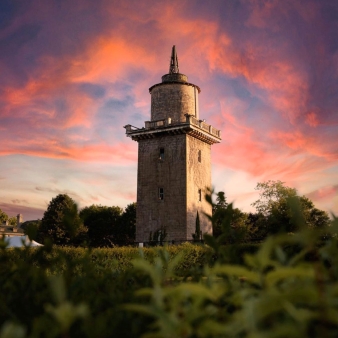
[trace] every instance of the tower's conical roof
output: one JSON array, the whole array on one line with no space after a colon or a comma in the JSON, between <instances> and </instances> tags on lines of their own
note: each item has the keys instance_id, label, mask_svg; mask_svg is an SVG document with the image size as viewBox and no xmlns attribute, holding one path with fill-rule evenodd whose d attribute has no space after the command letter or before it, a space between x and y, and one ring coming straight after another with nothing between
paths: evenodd
<instances>
[{"instance_id":1,"label":"tower's conical roof","mask_svg":"<svg viewBox=\"0 0 338 338\"><path fill-rule=\"evenodd\" d=\"M169 73L163 76L162 77L162 82L187 82L188 79L186 75L179 73L179 70L178 59L175 44L172 48L171 57L170 62Z\"/></svg>"},{"instance_id":2,"label":"tower's conical roof","mask_svg":"<svg viewBox=\"0 0 338 338\"><path fill-rule=\"evenodd\" d=\"M149 88L149 92L151 92L153 88L162 85L167 85L168 83L173 84L183 84L191 86L196 87L199 93L201 91L199 87L191 83L188 83L188 77L185 75L180 73L179 70L178 59L175 44L172 48L171 55L169 71L169 73L162 76L162 83L160 83L156 84Z\"/></svg>"},{"instance_id":3,"label":"tower's conical roof","mask_svg":"<svg viewBox=\"0 0 338 338\"><path fill-rule=\"evenodd\" d=\"M177 55L175 45L172 48L171 60L170 63L169 74L173 74L179 73L179 68Z\"/></svg>"}]
</instances>

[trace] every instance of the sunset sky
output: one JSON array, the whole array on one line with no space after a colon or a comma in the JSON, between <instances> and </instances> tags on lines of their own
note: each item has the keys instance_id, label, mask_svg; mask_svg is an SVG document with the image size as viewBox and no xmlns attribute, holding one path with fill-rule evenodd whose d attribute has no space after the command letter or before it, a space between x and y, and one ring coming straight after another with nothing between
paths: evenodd
<instances>
[{"instance_id":1,"label":"sunset sky","mask_svg":"<svg viewBox=\"0 0 338 338\"><path fill-rule=\"evenodd\" d=\"M25 220L41 218L51 199L60 193L66 193L82 207L93 204L125 206L136 200L137 143L126 137L123 126L127 124L142 127L150 117L150 102L149 87L161 81L161 76L168 73L172 45L176 45L181 73L186 74L191 82L200 87L200 116L222 132L222 142L212 147L213 183L216 191L225 191L228 200L245 211L252 211L250 204L257 199L256 183L268 180L281 180L312 200L318 208L338 213L338 0L285 0L281 1L233 0L192 1L31 0L0 0L0 208L11 216L22 213Z\"/></svg>"}]
</instances>

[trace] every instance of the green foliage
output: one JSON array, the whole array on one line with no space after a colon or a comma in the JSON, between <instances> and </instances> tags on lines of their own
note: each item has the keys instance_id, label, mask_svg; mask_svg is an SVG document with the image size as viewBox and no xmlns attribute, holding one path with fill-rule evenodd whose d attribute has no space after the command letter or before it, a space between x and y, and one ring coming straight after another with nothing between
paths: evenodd
<instances>
[{"instance_id":1,"label":"green foliage","mask_svg":"<svg viewBox=\"0 0 338 338\"><path fill-rule=\"evenodd\" d=\"M55 244L60 245L68 245L98 247L111 247L117 244L130 244L134 242L135 238L136 208L136 203L129 204L124 211L119 207L114 206L110 207L98 205L93 205L84 208L78 213L77 206L69 196L65 195L59 195L50 202L47 210L44 215L43 219L34 223L30 222L25 222L24 226L25 232L30 234L34 239L34 233L37 233L37 240L42 242L48 238Z\"/></svg>"},{"instance_id":2,"label":"green foliage","mask_svg":"<svg viewBox=\"0 0 338 338\"><path fill-rule=\"evenodd\" d=\"M261 213L266 216L277 210L284 211L283 208L285 205L287 198L296 197L297 193L296 189L284 186L284 183L280 181L276 181L268 180L270 181L258 183L255 189L260 191L260 199L252 204L256 209L258 213Z\"/></svg>"},{"instance_id":3,"label":"green foliage","mask_svg":"<svg viewBox=\"0 0 338 338\"><path fill-rule=\"evenodd\" d=\"M138 290L139 301L126 306L129 311L150 316L154 321L143 337L310 337L336 337L338 333L338 298L337 294L338 284L338 243L335 235L323 242L323 233L337 234L338 222L336 218L333 225L326 229L305 229L295 235L283 234L268 238L255 253L245 255L245 262L241 265L223 263L218 259L213 267L204 266L203 277L195 281L180 281L175 272L175 261L169 262L165 253L151 266L142 260L134 261L135 268L149 275L153 286ZM297 218L303 214L294 201L293 208ZM290 246L297 249L294 254L288 254L287 250ZM219 251L215 252L218 257Z\"/></svg>"},{"instance_id":4,"label":"green foliage","mask_svg":"<svg viewBox=\"0 0 338 338\"><path fill-rule=\"evenodd\" d=\"M37 239L38 231L41 224L41 220L34 220L32 221L27 221L22 224L21 227L24 231L25 235L26 235L32 240L33 240Z\"/></svg>"},{"instance_id":5,"label":"green foliage","mask_svg":"<svg viewBox=\"0 0 338 338\"><path fill-rule=\"evenodd\" d=\"M252 204L256 209L259 216L257 217L256 221L253 225L260 228L258 231L262 237L266 237L269 234L275 234L281 232L295 232L300 230L300 226L312 228L324 227L329 225L330 221L329 217L327 213L316 208L311 200L304 196L297 196L297 191L293 188L286 187L282 181L272 181L270 180L266 182L258 183L256 189L260 191L260 198ZM298 204L298 209L301 210L301 215L302 221L295 222L295 213L292 205Z\"/></svg>"},{"instance_id":6,"label":"green foliage","mask_svg":"<svg viewBox=\"0 0 338 338\"><path fill-rule=\"evenodd\" d=\"M211 219L213 226L213 237L218 238L222 233L227 235L222 237L222 243L232 243L237 242L240 237L243 242L250 241L250 226L248 218L248 214L244 213L240 209L231 207L231 219L229 224L227 223L226 228L224 223L227 218L225 215L229 215L229 205L226 201L225 193L221 191L221 192L216 193L216 203L214 204L212 200L211 191L207 200L212 204L213 215Z\"/></svg>"},{"instance_id":7,"label":"green foliage","mask_svg":"<svg viewBox=\"0 0 338 338\"><path fill-rule=\"evenodd\" d=\"M85 230L78 215L76 203L67 195L65 194L60 194L51 200L47 208L41 221L41 224L38 229L38 235L37 240L43 243L47 239L58 245L64 245L79 244L80 241Z\"/></svg>"},{"instance_id":8,"label":"green foliage","mask_svg":"<svg viewBox=\"0 0 338 338\"><path fill-rule=\"evenodd\" d=\"M114 234L118 225L118 223L122 213L122 209L119 207L110 207L98 205L93 205L89 207L86 207L80 211L80 217L83 221L84 225L88 230L87 235L89 245L93 247L109 247L113 246L114 238Z\"/></svg>"},{"instance_id":9,"label":"green foliage","mask_svg":"<svg viewBox=\"0 0 338 338\"><path fill-rule=\"evenodd\" d=\"M229 239L238 215L231 204L222 209L222 217L213 215L209 218L219 220L222 232L219 237L204 235L206 245L186 244L175 246L137 249L132 247L90 249L46 245L38 248L6 249L4 241L0 243L0 337L48 337L176 337L203 338L230 337L234 338L289 337L338 337L338 218L334 216L329 227L309 227L300 199L290 197L287 201L290 212L290 221L300 230L292 234L284 232L270 236L261 244L241 244L241 238L235 237L235 243L224 245Z\"/></svg>"},{"instance_id":10,"label":"green foliage","mask_svg":"<svg viewBox=\"0 0 338 338\"><path fill-rule=\"evenodd\" d=\"M8 221L8 225L12 226L16 226L17 224L17 218L13 216L14 217L10 217L4 212L0 209L0 225Z\"/></svg>"},{"instance_id":11,"label":"green foliage","mask_svg":"<svg viewBox=\"0 0 338 338\"><path fill-rule=\"evenodd\" d=\"M114 242L118 244L123 244L125 245L134 243L136 234L136 203L131 203L126 207L121 216L118 223L117 230L114 235Z\"/></svg>"},{"instance_id":12,"label":"green foliage","mask_svg":"<svg viewBox=\"0 0 338 338\"><path fill-rule=\"evenodd\" d=\"M0 226L3 222L4 224L8 219L8 215L0 209Z\"/></svg>"},{"instance_id":13,"label":"green foliage","mask_svg":"<svg viewBox=\"0 0 338 338\"><path fill-rule=\"evenodd\" d=\"M111 337L117 334L122 337L139 337L145 329L142 323L150 323L144 316L136 316L123 311L122 304L129 300L134 299L134 291L149 284L149 278L139 273L135 273L127 268L122 272L115 268L115 260L105 260L105 252L92 253L80 248L53 248L48 245L37 249L1 249L0 254L0 327L1 337L6 333L11 337L16 337L15 333L20 333L22 337Z\"/></svg>"},{"instance_id":14,"label":"green foliage","mask_svg":"<svg viewBox=\"0 0 338 338\"><path fill-rule=\"evenodd\" d=\"M206 194L206 199L212 206L212 211L213 219L212 223L213 227L213 234L215 237L219 237L222 232L221 224L224 217L224 213L227 208L228 204L226 201L225 193L221 191L217 193L216 194L216 203L213 203L212 198L213 191L208 191L207 196Z\"/></svg>"},{"instance_id":15,"label":"green foliage","mask_svg":"<svg viewBox=\"0 0 338 338\"><path fill-rule=\"evenodd\" d=\"M14 227L18 226L17 225L17 218L13 216L14 217L9 217L8 220L9 225L13 226Z\"/></svg>"}]
</instances>

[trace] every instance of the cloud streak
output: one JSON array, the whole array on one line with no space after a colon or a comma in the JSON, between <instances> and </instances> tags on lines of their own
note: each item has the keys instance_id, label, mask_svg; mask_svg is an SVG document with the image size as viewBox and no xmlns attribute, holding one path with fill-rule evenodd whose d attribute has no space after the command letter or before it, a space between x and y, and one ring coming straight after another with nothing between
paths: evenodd
<instances>
[{"instance_id":1,"label":"cloud streak","mask_svg":"<svg viewBox=\"0 0 338 338\"><path fill-rule=\"evenodd\" d=\"M237 3L217 1L208 4L183 1L175 4L152 1L146 4L134 1L124 3L102 0L94 2L76 0L66 4L55 1L18 4L8 1L0 25L0 124L0 157L5 161L19 153L30 157L32 168L36 157L53 161L84 162L83 170L93 175L88 181L95 182L94 168L101 163L134 168L137 160L137 144L126 138L123 126L129 123L140 126L150 118L150 97L147 88L160 81L161 76L168 71L170 49L173 44L177 45L181 73L189 75L189 80L201 87L200 103L201 115L222 131L223 139L221 144L214 147L214 159L218 170L243 171L254 183L263 179L281 179L306 191L320 191L328 186L335 186L338 148L337 130L338 126L338 24L334 17L338 14L338 6L330 1L301 1L265 2L258 0ZM130 186L125 193L103 189L102 196L114 195L117 200L131 201L136 197ZM40 185L50 198L56 191L47 180ZM332 182L314 182L317 175L324 176L329 171ZM69 190L91 191L91 186L83 182ZM19 196L7 198L5 190L0 197L7 203L23 199ZM0 175L16 185L14 176L6 175L0 170ZM314 199L325 200L324 195L314 193ZM130 175L115 178L130 181ZM18 169L20 177L25 177L25 170ZM226 188L227 181L214 184ZM60 186L57 191L67 191L68 187ZM242 195L251 196L249 190Z\"/></svg>"}]
</instances>

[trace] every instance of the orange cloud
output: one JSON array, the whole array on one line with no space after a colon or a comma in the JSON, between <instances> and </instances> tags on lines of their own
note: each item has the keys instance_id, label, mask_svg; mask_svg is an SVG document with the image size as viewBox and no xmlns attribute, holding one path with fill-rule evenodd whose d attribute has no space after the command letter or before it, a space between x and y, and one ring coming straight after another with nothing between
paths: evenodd
<instances>
[{"instance_id":1,"label":"orange cloud","mask_svg":"<svg viewBox=\"0 0 338 338\"><path fill-rule=\"evenodd\" d=\"M0 156L15 154L24 154L32 156L45 157L59 159L68 159L80 161L90 161L111 162L115 162L120 164L134 162L137 160L137 154L135 144L131 142L126 144L122 143L116 143L112 146L105 144L91 144L82 146L73 144L69 145L65 145L56 140L42 140L40 141L33 141L23 144L13 142L0 151Z\"/></svg>"},{"instance_id":2,"label":"orange cloud","mask_svg":"<svg viewBox=\"0 0 338 338\"><path fill-rule=\"evenodd\" d=\"M271 130L264 131L264 126L250 125L238 112L243 110L245 107L237 102L230 102L223 101L222 106L222 114L215 120L217 125L223 125L222 130L222 134L223 140L221 144L213 146L213 155L216 164L249 173L259 180L266 179L280 179L287 182L292 182L298 177L307 173L314 172L331 166L337 158L336 154L317 142L316 138L309 135L305 135L299 131L289 132L284 132L277 130Z\"/></svg>"},{"instance_id":3,"label":"orange cloud","mask_svg":"<svg viewBox=\"0 0 338 338\"><path fill-rule=\"evenodd\" d=\"M301 115L306 107L308 87L307 76L303 73L287 60L282 60L265 46L258 45L248 41L245 46L245 51L241 52L236 49L236 42L232 40L229 44L229 39L225 38L225 44L220 39L220 43L215 46L213 53L209 54L209 62L215 70L220 70L234 77L244 77L250 84L266 91L262 94L258 92L252 87L253 92L258 96L264 95L264 99L270 101L272 105L293 123L297 117Z\"/></svg>"},{"instance_id":4,"label":"orange cloud","mask_svg":"<svg viewBox=\"0 0 338 338\"><path fill-rule=\"evenodd\" d=\"M334 198L336 196L338 196L338 185L329 185L316 190L315 190L311 192L306 195L309 199L317 201L320 200L326 199L326 200Z\"/></svg>"},{"instance_id":5,"label":"orange cloud","mask_svg":"<svg viewBox=\"0 0 338 338\"><path fill-rule=\"evenodd\" d=\"M336 152L331 150L320 142L318 142L318 138L311 135L306 135L298 130L290 132L284 132L276 130L269 132L271 139L278 141L281 145L285 145L296 152L299 153L307 154L316 156L321 159L330 162L336 161L338 156ZM333 141L333 146L335 143Z\"/></svg>"},{"instance_id":6,"label":"orange cloud","mask_svg":"<svg viewBox=\"0 0 338 338\"><path fill-rule=\"evenodd\" d=\"M311 112L306 115L306 123L312 127L317 127L319 123L318 118L316 114L317 113Z\"/></svg>"}]
</instances>

